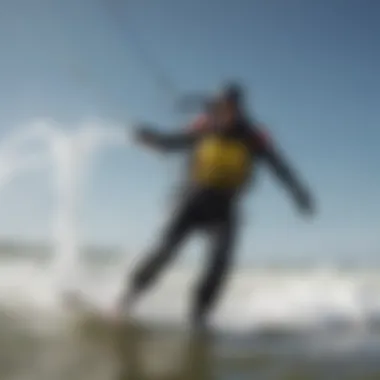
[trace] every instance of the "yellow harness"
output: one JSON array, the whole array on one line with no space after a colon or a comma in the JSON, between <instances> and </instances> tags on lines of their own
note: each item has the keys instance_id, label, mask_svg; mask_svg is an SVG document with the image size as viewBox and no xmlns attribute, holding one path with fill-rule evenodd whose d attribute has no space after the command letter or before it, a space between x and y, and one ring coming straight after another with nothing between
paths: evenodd
<instances>
[{"instance_id":1,"label":"yellow harness","mask_svg":"<svg viewBox=\"0 0 380 380\"><path fill-rule=\"evenodd\" d=\"M210 136L201 141L195 152L195 163L193 167L193 179L198 183L207 186L218 188L236 188L243 184L249 175L252 168L252 155L247 146L242 141L235 139L227 139L216 136Z\"/></svg>"}]
</instances>

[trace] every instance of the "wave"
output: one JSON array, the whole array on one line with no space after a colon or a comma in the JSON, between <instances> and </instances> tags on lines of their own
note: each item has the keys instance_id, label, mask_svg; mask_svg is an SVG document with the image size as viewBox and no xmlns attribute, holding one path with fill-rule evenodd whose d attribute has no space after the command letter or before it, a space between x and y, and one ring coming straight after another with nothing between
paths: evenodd
<instances>
[{"instance_id":1,"label":"wave","mask_svg":"<svg viewBox=\"0 0 380 380\"><path fill-rule=\"evenodd\" d=\"M343 273L329 269L314 268L313 270L289 270L285 271L265 270L238 270L230 279L225 293L213 317L214 324L222 329L250 331L279 327L299 330L345 326L353 326L363 329L380 324L380 273L362 271ZM55 274L51 272L49 265L22 259L4 262L0 266L0 303L4 305L27 305L35 310L59 314L60 301L59 296L61 289L57 289ZM136 315L143 319L174 321L181 324L186 318L188 309L191 305L191 292L199 274L198 270L181 268L169 270L155 288L144 296L136 309ZM124 266L114 264L102 267L83 266L72 275L63 286L68 290L80 290L93 302L101 308L112 308L124 282ZM132 265L127 265L126 274L131 270Z\"/></svg>"}]
</instances>

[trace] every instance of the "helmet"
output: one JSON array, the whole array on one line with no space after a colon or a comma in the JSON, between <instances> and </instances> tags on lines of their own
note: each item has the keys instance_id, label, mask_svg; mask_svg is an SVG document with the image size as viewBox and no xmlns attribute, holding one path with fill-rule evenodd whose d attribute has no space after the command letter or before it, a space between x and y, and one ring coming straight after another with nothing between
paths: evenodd
<instances>
[{"instance_id":1,"label":"helmet","mask_svg":"<svg viewBox=\"0 0 380 380\"><path fill-rule=\"evenodd\" d=\"M218 95L219 99L235 103L235 104L239 104L243 101L244 95L244 91L241 85L240 84L231 82L224 85L220 91Z\"/></svg>"}]
</instances>

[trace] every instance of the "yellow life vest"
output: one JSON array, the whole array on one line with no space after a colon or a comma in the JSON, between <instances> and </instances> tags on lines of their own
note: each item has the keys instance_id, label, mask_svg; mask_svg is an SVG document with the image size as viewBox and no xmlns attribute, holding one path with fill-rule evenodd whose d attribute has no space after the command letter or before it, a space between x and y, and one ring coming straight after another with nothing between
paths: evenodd
<instances>
[{"instance_id":1,"label":"yellow life vest","mask_svg":"<svg viewBox=\"0 0 380 380\"><path fill-rule=\"evenodd\" d=\"M211 187L220 188L236 188L243 184L249 175L252 168L252 154L249 149L241 140L235 139L228 139L216 136L210 136L203 139L196 148L194 157L195 161L192 173L193 180L200 184Z\"/></svg>"}]
</instances>

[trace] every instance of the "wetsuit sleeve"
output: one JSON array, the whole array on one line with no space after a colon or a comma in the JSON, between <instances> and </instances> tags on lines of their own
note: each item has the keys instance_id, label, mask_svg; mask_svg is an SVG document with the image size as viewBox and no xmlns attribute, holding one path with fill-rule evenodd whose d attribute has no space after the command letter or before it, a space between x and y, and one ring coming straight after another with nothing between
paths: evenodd
<instances>
[{"instance_id":1,"label":"wetsuit sleeve","mask_svg":"<svg viewBox=\"0 0 380 380\"><path fill-rule=\"evenodd\" d=\"M150 128L143 128L139 130L138 135L138 139L143 142L157 149L165 151L171 151L189 148L196 142L207 126L207 119L204 117L199 117L194 121L186 128L182 132L170 133L159 132Z\"/></svg>"},{"instance_id":2,"label":"wetsuit sleeve","mask_svg":"<svg viewBox=\"0 0 380 380\"><path fill-rule=\"evenodd\" d=\"M273 143L268 134L262 132L258 132L255 137L256 142L264 160L268 164L278 179L282 182L295 198L300 207L310 209L312 208L312 203L311 196L306 187L300 180L297 173L295 171L290 165L284 155L281 153L279 148Z\"/></svg>"}]
</instances>

